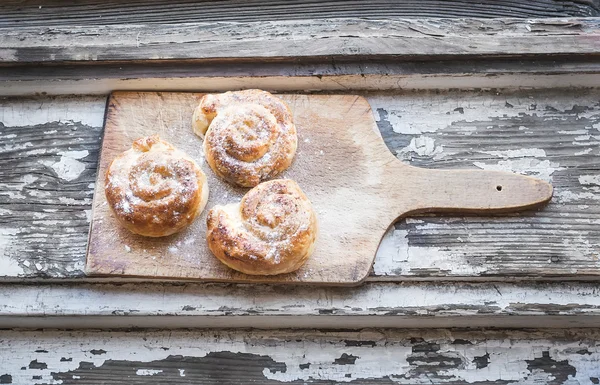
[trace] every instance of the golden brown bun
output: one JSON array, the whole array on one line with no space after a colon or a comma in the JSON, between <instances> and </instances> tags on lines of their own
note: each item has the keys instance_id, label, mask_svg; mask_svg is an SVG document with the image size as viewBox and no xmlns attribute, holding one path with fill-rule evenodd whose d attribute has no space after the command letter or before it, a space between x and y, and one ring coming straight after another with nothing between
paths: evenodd
<instances>
[{"instance_id":1,"label":"golden brown bun","mask_svg":"<svg viewBox=\"0 0 600 385\"><path fill-rule=\"evenodd\" d=\"M188 226L205 207L208 197L208 187L205 175L195 161L183 152L176 149L170 144L160 139L158 135L141 138L133 142L132 147L114 159L105 175L105 192L108 203L119 222L130 231L144 236L155 237L167 236L177 232Z\"/></svg>"},{"instance_id":2,"label":"golden brown bun","mask_svg":"<svg viewBox=\"0 0 600 385\"><path fill-rule=\"evenodd\" d=\"M244 273L254 275L274 275L292 272L301 267L312 253L317 235L317 220L311 204L295 181L278 179L262 183L248 192L242 199L240 203L223 206L216 206L209 211L207 219L207 242L210 249L219 260L231 268Z\"/></svg>"},{"instance_id":3,"label":"golden brown bun","mask_svg":"<svg viewBox=\"0 0 600 385\"><path fill-rule=\"evenodd\" d=\"M230 183L244 187L254 187L263 181L273 177L289 167L294 157L297 146L297 137L296 130L289 107L280 99L265 91L257 90L246 90L219 94L208 94L203 96L194 112L193 123L194 132L200 136L204 136L204 151L207 162L217 175Z\"/></svg>"}]
</instances>

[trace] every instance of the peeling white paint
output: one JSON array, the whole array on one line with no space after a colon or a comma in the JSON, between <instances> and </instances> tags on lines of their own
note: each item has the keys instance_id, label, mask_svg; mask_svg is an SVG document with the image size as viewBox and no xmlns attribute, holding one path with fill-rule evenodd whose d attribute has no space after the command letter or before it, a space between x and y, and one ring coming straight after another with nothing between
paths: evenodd
<instances>
[{"instance_id":1,"label":"peeling white paint","mask_svg":"<svg viewBox=\"0 0 600 385\"><path fill-rule=\"evenodd\" d=\"M452 275L459 275L470 276L482 274L488 270L487 266L477 265L469 262L461 252L453 252L436 247L418 246L410 246L407 238L409 233L405 230L391 229L384 235L377 252L373 268L374 274L379 276L396 275L409 275L413 274L420 269L436 269L440 271L452 272ZM425 226L432 226L429 223Z\"/></svg>"},{"instance_id":2,"label":"peeling white paint","mask_svg":"<svg viewBox=\"0 0 600 385\"><path fill-rule=\"evenodd\" d=\"M14 236L18 234L20 230L16 228L0 228L0 276L18 276L23 274L24 272L22 268L15 259L9 257L7 252L10 248L15 238Z\"/></svg>"},{"instance_id":3,"label":"peeling white paint","mask_svg":"<svg viewBox=\"0 0 600 385\"><path fill-rule=\"evenodd\" d=\"M483 153L503 158L507 159L510 158L535 157L546 157L546 153L545 150L537 148L523 148L521 149L510 150L492 151L481 151Z\"/></svg>"},{"instance_id":4,"label":"peeling white paint","mask_svg":"<svg viewBox=\"0 0 600 385\"><path fill-rule=\"evenodd\" d=\"M568 203L580 201L585 200L600 200L600 194L596 193L588 192L573 192L569 190L556 190L553 195L556 200L560 203Z\"/></svg>"},{"instance_id":5,"label":"peeling white paint","mask_svg":"<svg viewBox=\"0 0 600 385\"><path fill-rule=\"evenodd\" d=\"M79 161L78 159L83 159L89 155L89 151L85 150L79 151L66 151L57 153L61 156L59 162L54 162L42 161L41 163L52 168L56 173L59 178L68 181L72 181L78 178L85 169L85 164Z\"/></svg>"},{"instance_id":6,"label":"peeling white paint","mask_svg":"<svg viewBox=\"0 0 600 385\"><path fill-rule=\"evenodd\" d=\"M4 48L0 48L0 57L3 61L7 61L18 62L18 51L15 49Z\"/></svg>"},{"instance_id":7,"label":"peeling white paint","mask_svg":"<svg viewBox=\"0 0 600 385\"><path fill-rule=\"evenodd\" d=\"M513 309L514 304L530 303L556 310L556 314L600 315L600 297L594 284L582 285L523 285L501 283L489 284L454 284L450 283L391 285L383 283L370 283L357 288L339 290L323 287L287 287L283 296L280 289L268 286L256 286L249 290L247 285L235 286L209 285L186 285L184 291L181 286L148 284L137 282L117 285L81 284L74 286L0 286L0 297L13 298L2 310L2 315L13 316L22 314L52 316L62 315L113 316L115 311L131 310L137 317L162 315L205 316L244 316L254 325L259 316L319 316L319 309L338 309L339 313L351 316L380 316L394 310L399 312L419 308L442 323L449 316L478 315L479 308L486 302L494 303L495 308L489 316L526 314L530 315L535 311L528 309ZM185 306L192 306L195 310L181 311ZM215 325L219 326L219 321L215 319ZM538 314L545 314L543 309Z\"/></svg>"},{"instance_id":8,"label":"peeling white paint","mask_svg":"<svg viewBox=\"0 0 600 385\"><path fill-rule=\"evenodd\" d=\"M78 199L62 197L57 198L61 204L62 203L68 205L87 205L91 203L91 199L90 198Z\"/></svg>"},{"instance_id":9,"label":"peeling white paint","mask_svg":"<svg viewBox=\"0 0 600 385\"><path fill-rule=\"evenodd\" d=\"M600 186L600 175L581 175L578 179L580 184L585 185L591 185Z\"/></svg>"},{"instance_id":10,"label":"peeling white paint","mask_svg":"<svg viewBox=\"0 0 600 385\"><path fill-rule=\"evenodd\" d=\"M139 369L136 371L136 375L141 376L152 376L163 372L163 370L145 369Z\"/></svg>"},{"instance_id":11,"label":"peeling white paint","mask_svg":"<svg viewBox=\"0 0 600 385\"><path fill-rule=\"evenodd\" d=\"M98 96L80 96L76 99L65 97L54 98L10 100L10 102L0 102L0 122L9 127L15 127L45 124L49 122L61 122L65 123L80 122L85 125L93 127L101 127L103 122L106 97L102 95Z\"/></svg>"},{"instance_id":12,"label":"peeling white paint","mask_svg":"<svg viewBox=\"0 0 600 385\"><path fill-rule=\"evenodd\" d=\"M552 181L552 174L557 171L562 169L558 163L547 160L540 160L536 158L518 158L516 159L509 159L498 161L497 163L493 164L482 162L474 162L473 164L479 168L486 170L499 171L505 171L534 176L545 181L550 182Z\"/></svg>"},{"instance_id":13,"label":"peeling white paint","mask_svg":"<svg viewBox=\"0 0 600 385\"><path fill-rule=\"evenodd\" d=\"M323 333L300 330L296 331L272 331L268 332L224 331L205 332L197 331L95 332L28 331L24 332L9 331L2 336L6 345L0 346L0 352L10 349L11 354L3 354L3 372L13 375L13 383L26 383L34 375L41 375L43 383L58 384L52 374L76 370L83 360L97 367L102 366L107 360L145 362L159 361L175 355L200 359L212 352L242 353L266 357L285 367L285 371L264 368L262 372L265 378L282 382L317 381L344 383L372 379L394 379L393 383L406 384L456 383L460 382L475 383L508 381L518 384L547 383L554 379L551 373L528 368L528 362L547 354L549 359L566 362L574 368L575 376L568 379L578 384L592 384L590 377L599 377L600 348L593 342L596 332L572 331L576 336L568 338L590 339L586 342L566 340L559 332L555 338L539 332L494 332L413 331L369 330ZM450 369L418 374L413 370L427 368L441 362L430 362L426 353L413 350L412 337L421 337L424 342L439 346L437 353L440 359L459 360L456 365L448 364ZM150 367L136 369L137 376L153 376L165 371ZM354 364L340 365L336 362L343 354L354 357ZM28 363L34 360L48 365L46 369L28 369ZM364 346L347 346L346 340L372 341ZM476 359L487 355L487 365L478 369ZM96 355L89 352L94 349L103 349L106 354ZM458 340L466 340L469 344L452 344ZM184 377L185 369L178 369L180 377ZM53 353L36 352L41 348Z\"/></svg>"},{"instance_id":14,"label":"peeling white paint","mask_svg":"<svg viewBox=\"0 0 600 385\"><path fill-rule=\"evenodd\" d=\"M387 96L374 96L369 98L372 107L378 122L382 118L377 110L382 109L388 112L388 119L395 133L414 135L433 132L444 129L457 122L473 122L485 120L489 117L518 117L522 114L531 115L528 103L512 101L513 107L507 107L505 99L499 98L491 99L489 95L484 95L472 93L453 93L451 98L443 95L432 97L430 93L422 92ZM462 127L462 134L471 135L474 131L467 127ZM482 110L487 114L482 116Z\"/></svg>"},{"instance_id":15,"label":"peeling white paint","mask_svg":"<svg viewBox=\"0 0 600 385\"><path fill-rule=\"evenodd\" d=\"M434 139L426 136L413 137L409 145L401 149L397 152L398 158L402 160L408 160L412 158L412 154L414 153L420 156L434 157L434 159L438 159L443 157L443 145L436 145Z\"/></svg>"}]
</instances>

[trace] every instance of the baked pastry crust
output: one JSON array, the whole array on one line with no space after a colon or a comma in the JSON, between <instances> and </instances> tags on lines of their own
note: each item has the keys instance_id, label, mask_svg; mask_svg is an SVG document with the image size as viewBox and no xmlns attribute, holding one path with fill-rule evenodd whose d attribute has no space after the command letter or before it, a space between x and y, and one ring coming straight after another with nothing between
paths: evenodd
<instances>
[{"instance_id":1,"label":"baked pastry crust","mask_svg":"<svg viewBox=\"0 0 600 385\"><path fill-rule=\"evenodd\" d=\"M297 134L290 109L282 100L265 91L253 89L219 94L208 94L203 96L194 112L193 121L194 132L198 135L204 137L204 151L207 162L216 174L224 180L241 187L252 187L279 174L291 165L297 148Z\"/></svg>"},{"instance_id":2,"label":"baked pastry crust","mask_svg":"<svg viewBox=\"0 0 600 385\"><path fill-rule=\"evenodd\" d=\"M160 138L158 135L141 138L133 142L132 147L113 160L105 176L105 194L109 205L118 221L131 232L148 237L160 237L174 234L192 223L205 207L208 197L208 188L206 176L196 162L186 154Z\"/></svg>"},{"instance_id":3,"label":"baked pastry crust","mask_svg":"<svg viewBox=\"0 0 600 385\"><path fill-rule=\"evenodd\" d=\"M231 268L250 275L274 275L292 272L301 267L312 253L317 235L317 219L310 202L294 180L277 179L262 183L248 192L239 203L222 206L216 206L209 211L207 219L207 239L208 247L219 260Z\"/></svg>"}]
</instances>

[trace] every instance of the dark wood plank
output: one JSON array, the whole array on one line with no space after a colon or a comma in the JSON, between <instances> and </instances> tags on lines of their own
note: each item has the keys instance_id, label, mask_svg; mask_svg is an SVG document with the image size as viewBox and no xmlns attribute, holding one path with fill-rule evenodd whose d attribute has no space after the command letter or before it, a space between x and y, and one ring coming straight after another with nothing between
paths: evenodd
<instances>
[{"instance_id":1,"label":"dark wood plank","mask_svg":"<svg viewBox=\"0 0 600 385\"><path fill-rule=\"evenodd\" d=\"M242 1L238 0L220 1L204 1L200 2L188 0L174 2L163 0L156 1L138 0L125 2L117 0L102 1L94 0L86 0L66 3L59 0L24 1L16 0L8 0L0 4L0 27L9 27L75 25L94 25L156 23L171 23L227 21L239 22L354 17L378 19L385 18L418 18L441 17L447 18L470 17L487 18L510 17L530 18L555 17L592 17L600 15L600 3L596 0L583 1L571 0L534 0L530 1L496 0L483 2L475 0L448 1L432 0L393 1L389 0L315 1Z\"/></svg>"},{"instance_id":2,"label":"dark wood plank","mask_svg":"<svg viewBox=\"0 0 600 385\"><path fill-rule=\"evenodd\" d=\"M414 19L392 20L330 19L299 21L274 21L239 23L213 23L121 25L78 27L52 27L0 28L0 65L20 65L28 63L81 63L159 60L191 60L203 62L218 60L240 60L269 61L293 58L304 60L375 59L384 57L406 60L484 57L570 55L574 56L597 55L600 50L600 18L581 18L577 19L495 19L491 20L473 19Z\"/></svg>"},{"instance_id":3,"label":"dark wood plank","mask_svg":"<svg viewBox=\"0 0 600 385\"><path fill-rule=\"evenodd\" d=\"M597 329L497 331L436 330L430 331L381 329L373 330L330 332L310 330L280 331L235 331L231 330L209 331L173 331L165 330L124 332L88 331L0 331L0 352L3 357L0 382L6 384L39 383L87 384L110 383L147 384L283 384L338 384L342 383L375 384L435 384L440 383L465 384L597 384L600 377L600 333Z\"/></svg>"}]
</instances>

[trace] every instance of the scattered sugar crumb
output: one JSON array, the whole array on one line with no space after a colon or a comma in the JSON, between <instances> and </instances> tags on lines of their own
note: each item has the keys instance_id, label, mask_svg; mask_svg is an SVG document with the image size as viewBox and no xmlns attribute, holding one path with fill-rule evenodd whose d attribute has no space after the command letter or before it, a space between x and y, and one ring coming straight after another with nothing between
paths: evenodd
<instances>
[{"instance_id":1,"label":"scattered sugar crumb","mask_svg":"<svg viewBox=\"0 0 600 385\"><path fill-rule=\"evenodd\" d=\"M131 253L131 247L127 245L124 245L124 247L125 251L129 253L130 251Z\"/></svg>"},{"instance_id":2,"label":"scattered sugar crumb","mask_svg":"<svg viewBox=\"0 0 600 385\"><path fill-rule=\"evenodd\" d=\"M309 138L305 138L304 141L305 143L309 143L310 141L310 139Z\"/></svg>"},{"instance_id":3,"label":"scattered sugar crumb","mask_svg":"<svg viewBox=\"0 0 600 385\"><path fill-rule=\"evenodd\" d=\"M320 150L320 155L324 155L324 154L323 150Z\"/></svg>"},{"instance_id":4,"label":"scattered sugar crumb","mask_svg":"<svg viewBox=\"0 0 600 385\"><path fill-rule=\"evenodd\" d=\"M176 253L178 250L179 249L175 246L172 246L168 248L168 251L172 253Z\"/></svg>"}]
</instances>

